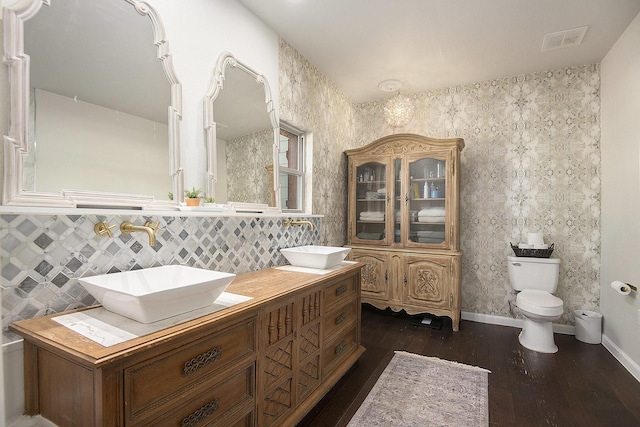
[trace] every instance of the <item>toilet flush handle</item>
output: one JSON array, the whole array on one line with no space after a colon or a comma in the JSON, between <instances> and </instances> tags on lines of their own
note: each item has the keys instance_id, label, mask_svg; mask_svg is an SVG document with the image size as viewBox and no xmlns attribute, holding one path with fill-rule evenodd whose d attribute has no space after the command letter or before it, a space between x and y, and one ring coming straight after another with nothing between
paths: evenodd
<instances>
[{"instance_id":1,"label":"toilet flush handle","mask_svg":"<svg viewBox=\"0 0 640 427\"><path fill-rule=\"evenodd\" d=\"M513 262L512 265L515 266L521 266L521 263L517 262Z\"/></svg>"}]
</instances>

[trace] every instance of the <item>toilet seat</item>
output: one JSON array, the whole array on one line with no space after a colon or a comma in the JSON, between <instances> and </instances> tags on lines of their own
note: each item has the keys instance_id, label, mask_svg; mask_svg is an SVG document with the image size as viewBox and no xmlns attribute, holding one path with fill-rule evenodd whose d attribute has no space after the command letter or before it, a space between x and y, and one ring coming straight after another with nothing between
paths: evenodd
<instances>
[{"instance_id":1,"label":"toilet seat","mask_svg":"<svg viewBox=\"0 0 640 427\"><path fill-rule=\"evenodd\" d=\"M546 291L528 289L518 293L516 297L516 306L525 311L542 316L559 316L563 314L563 301Z\"/></svg>"}]
</instances>

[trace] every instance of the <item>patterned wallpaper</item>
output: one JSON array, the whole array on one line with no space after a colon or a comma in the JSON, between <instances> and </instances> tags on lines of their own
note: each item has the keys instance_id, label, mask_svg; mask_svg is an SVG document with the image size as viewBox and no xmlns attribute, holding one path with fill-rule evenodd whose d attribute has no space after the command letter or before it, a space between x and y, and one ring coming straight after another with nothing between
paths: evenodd
<instances>
[{"instance_id":1,"label":"patterned wallpaper","mask_svg":"<svg viewBox=\"0 0 640 427\"><path fill-rule=\"evenodd\" d=\"M268 129L230 140L226 144L227 190L228 200L239 202L269 204L271 198L269 177L265 166L273 164L273 153L274 133L273 129Z\"/></svg>"},{"instance_id":2,"label":"patterned wallpaper","mask_svg":"<svg viewBox=\"0 0 640 427\"><path fill-rule=\"evenodd\" d=\"M600 72L598 64L498 79L407 95L415 104L415 116L405 127L393 128L386 124L383 114L384 99L366 103L351 104L339 90L285 42L281 40L280 61L281 65L280 84L281 119L302 123L314 133L314 167L313 204L314 212L326 215L324 243L340 245L346 243L346 163L341 151L365 145L381 137L394 133L415 133L437 138L462 137L467 145L462 154L461 211L461 247L463 252L462 309L468 312L511 317L510 304L516 300L508 281L506 256L513 254L508 242L526 241L527 232L542 231L547 243L555 243L554 255L561 259L561 275L557 295L563 299L565 311L559 323L573 324L573 311L577 309L599 310L600 240Z\"/></svg>"},{"instance_id":3,"label":"patterned wallpaper","mask_svg":"<svg viewBox=\"0 0 640 427\"><path fill-rule=\"evenodd\" d=\"M354 108L351 102L334 84L318 71L303 57L281 38L280 43L280 105L279 116L281 121L285 121L301 130L313 132L313 188L312 213L324 215L321 244L340 246L346 244L347 187L346 182L347 161L343 151L352 142Z\"/></svg>"}]
</instances>

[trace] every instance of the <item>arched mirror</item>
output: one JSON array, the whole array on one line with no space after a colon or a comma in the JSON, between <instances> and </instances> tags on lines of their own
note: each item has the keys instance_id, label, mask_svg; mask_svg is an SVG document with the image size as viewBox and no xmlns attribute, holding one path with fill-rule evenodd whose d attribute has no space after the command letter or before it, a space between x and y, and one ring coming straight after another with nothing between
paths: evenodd
<instances>
[{"instance_id":1,"label":"arched mirror","mask_svg":"<svg viewBox=\"0 0 640 427\"><path fill-rule=\"evenodd\" d=\"M231 53L225 52L220 57L213 74L211 84L204 99L204 122L206 134L208 157L207 174L207 194L215 199L217 203L239 202L245 204L263 205L277 208L277 199L275 195L277 171L276 157L278 138L278 125L268 83L263 76L236 59Z\"/></svg>"},{"instance_id":2,"label":"arched mirror","mask_svg":"<svg viewBox=\"0 0 640 427\"><path fill-rule=\"evenodd\" d=\"M181 112L181 86L176 77L162 24L156 12L147 3L135 0L102 0L98 2L71 0L22 0L4 9L4 44L3 59L10 69L11 120L8 135L4 136L5 158L3 203L7 205L139 208L176 208L183 192L179 152L179 123ZM169 192L176 195L175 202L170 199Z\"/></svg>"}]
</instances>

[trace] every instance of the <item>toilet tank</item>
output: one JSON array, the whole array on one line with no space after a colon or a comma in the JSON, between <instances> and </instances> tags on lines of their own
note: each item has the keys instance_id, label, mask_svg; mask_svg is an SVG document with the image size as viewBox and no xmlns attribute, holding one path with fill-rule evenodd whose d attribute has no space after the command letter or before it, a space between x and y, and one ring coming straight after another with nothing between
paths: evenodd
<instances>
[{"instance_id":1,"label":"toilet tank","mask_svg":"<svg viewBox=\"0 0 640 427\"><path fill-rule=\"evenodd\" d=\"M556 292L559 276L559 268L560 260L557 258L542 258L524 257L508 256L508 264L509 280L511 285L514 290L519 291L530 289L542 290L552 293Z\"/></svg>"}]
</instances>

